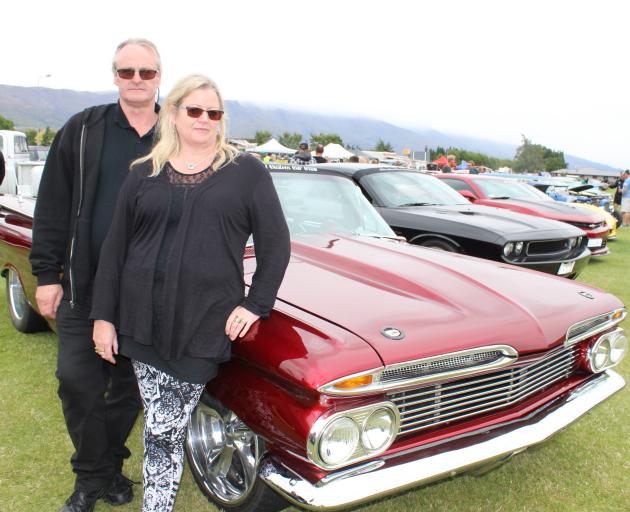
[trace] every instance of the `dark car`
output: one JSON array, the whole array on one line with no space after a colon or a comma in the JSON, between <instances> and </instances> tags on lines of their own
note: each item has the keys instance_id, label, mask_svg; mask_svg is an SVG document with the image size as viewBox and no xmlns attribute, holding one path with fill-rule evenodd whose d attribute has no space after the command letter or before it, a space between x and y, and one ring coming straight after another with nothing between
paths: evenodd
<instances>
[{"instance_id":1,"label":"dark car","mask_svg":"<svg viewBox=\"0 0 630 512\"><path fill-rule=\"evenodd\" d=\"M188 426L186 446L189 467L202 492L222 510L267 512L280 509L279 495L298 507L318 511L339 510L480 467L488 469L562 430L624 387L624 379L611 369L622 360L628 343L620 324L627 314L621 301L610 294L581 283L486 260L421 248L399 241L350 178L309 167L269 166L291 232L293 253L270 318L256 323L244 338L233 343L233 358L221 366L217 377L208 383ZM20 330L33 329L35 280L28 263L34 199L0 195L0 268L6 277L10 316ZM242 261L247 288L256 269L256 244L247 247Z\"/></svg>"},{"instance_id":2,"label":"dark car","mask_svg":"<svg viewBox=\"0 0 630 512\"><path fill-rule=\"evenodd\" d=\"M438 177L470 201L479 205L492 206L542 218L557 220L579 227L588 238L588 245L592 256L600 256L608 254L607 242L609 229L603 214L587 211L570 204L566 204L555 201L544 193L528 184L509 179L486 176L457 174L459 175L439 175Z\"/></svg>"},{"instance_id":3,"label":"dark car","mask_svg":"<svg viewBox=\"0 0 630 512\"><path fill-rule=\"evenodd\" d=\"M398 167L358 164L322 164L317 167L323 171L349 176L354 180L397 235L405 237L410 243L512 264L574 279L588 263L590 255L586 238L581 230L559 222L540 219L503 210L479 205L473 205L435 177L413 170L403 170Z\"/></svg>"}]
</instances>

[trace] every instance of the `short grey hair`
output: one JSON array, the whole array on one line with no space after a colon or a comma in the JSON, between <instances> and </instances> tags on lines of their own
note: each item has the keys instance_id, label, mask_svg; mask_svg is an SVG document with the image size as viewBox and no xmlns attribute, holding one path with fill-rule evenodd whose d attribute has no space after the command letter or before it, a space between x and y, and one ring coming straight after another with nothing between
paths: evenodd
<instances>
[{"instance_id":1,"label":"short grey hair","mask_svg":"<svg viewBox=\"0 0 630 512\"><path fill-rule=\"evenodd\" d=\"M156 45L151 41L147 39L141 38L129 38L118 45L115 51L112 62L112 72L116 73L117 70L116 63L117 56L121 49L128 45L135 45L142 46L151 50L155 54L156 60L157 68L161 73L161 60L159 52Z\"/></svg>"}]
</instances>

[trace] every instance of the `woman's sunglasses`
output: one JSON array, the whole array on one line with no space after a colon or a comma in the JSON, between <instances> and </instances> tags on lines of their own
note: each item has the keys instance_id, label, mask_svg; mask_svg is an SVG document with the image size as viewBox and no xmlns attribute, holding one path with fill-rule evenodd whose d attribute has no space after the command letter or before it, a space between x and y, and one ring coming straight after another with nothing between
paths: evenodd
<instances>
[{"instance_id":1,"label":"woman's sunglasses","mask_svg":"<svg viewBox=\"0 0 630 512\"><path fill-rule=\"evenodd\" d=\"M142 68L138 70L131 68L122 68L116 70L117 75L122 79L129 80L133 79L137 70L137 72L142 80L150 80L154 79L158 72L158 70Z\"/></svg>"},{"instance_id":2,"label":"woman's sunglasses","mask_svg":"<svg viewBox=\"0 0 630 512\"><path fill-rule=\"evenodd\" d=\"M200 107L190 106L180 106L187 111L187 115L192 118L200 118L205 111L211 121L220 121L224 113L223 111L214 109L209 109L207 110Z\"/></svg>"}]
</instances>

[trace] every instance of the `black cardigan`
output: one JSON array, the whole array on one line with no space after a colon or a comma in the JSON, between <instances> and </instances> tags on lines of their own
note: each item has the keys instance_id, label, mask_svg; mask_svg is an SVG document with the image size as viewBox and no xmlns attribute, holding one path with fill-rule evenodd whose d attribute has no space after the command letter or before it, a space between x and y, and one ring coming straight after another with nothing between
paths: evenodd
<instances>
[{"instance_id":1,"label":"black cardigan","mask_svg":"<svg viewBox=\"0 0 630 512\"><path fill-rule=\"evenodd\" d=\"M196 357L222 357L229 353L230 343L224 332L225 323L231 311L239 304L264 319L272 308L290 256L289 233L271 177L261 162L249 155L239 155L236 160L220 169L206 181L191 190L185 205L167 265L167 277L164 288L162 328L158 338L154 339L152 331L152 297L153 275L169 209L171 188L165 174L149 178L150 162L131 171L120 191L112 225L103 245L95 282L91 318L107 320L115 324L120 334L146 345L152 344L163 360L178 359L185 355ZM246 242L253 232L257 265L248 296L244 296L243 258Z\"/></svg>"}]
</instances>

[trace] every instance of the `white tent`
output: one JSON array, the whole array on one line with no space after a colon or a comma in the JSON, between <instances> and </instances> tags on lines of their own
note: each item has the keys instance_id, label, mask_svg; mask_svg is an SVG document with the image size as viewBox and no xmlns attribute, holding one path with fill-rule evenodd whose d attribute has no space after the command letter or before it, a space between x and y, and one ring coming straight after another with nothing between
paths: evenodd
<instances>
[{"instance_id":1,"label":"white tent","mask_svg":"<svg viewBox=\"0 0 630 512\"><path fill-rule=\"evenodd\" d=\"M344 159L352 156L354 154L344 148L340 144L334 143L329 143L324 147L324 151L323 156L329 159Z\"/></svg>"},{"instance_id":2,"label":"white tent","mask_svg":"<svg viewBox=\"0 0 630 512\"><path fill-rule=\"evenodd\" d=\"M247 150L251 152L262 153L294 154L297 150L286 147L279 143L276 139L273 138L263 144Z\"/></svg>"}]
</instances>

